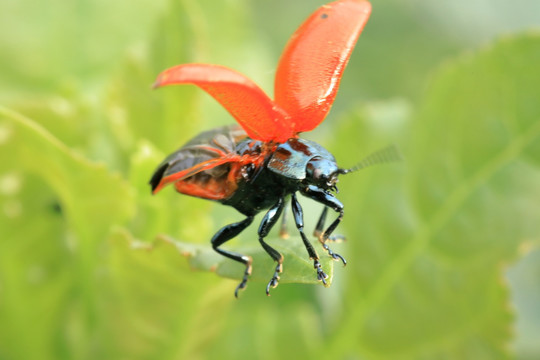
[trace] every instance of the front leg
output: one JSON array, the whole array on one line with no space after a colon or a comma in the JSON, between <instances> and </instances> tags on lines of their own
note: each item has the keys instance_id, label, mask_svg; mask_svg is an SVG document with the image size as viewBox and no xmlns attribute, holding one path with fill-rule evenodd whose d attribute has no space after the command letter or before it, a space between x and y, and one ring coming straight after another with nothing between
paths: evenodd
<instances>
[{"instance_id":1,"label":"front leg","mask_svg":"<svg viewBox=\"0 0 540 360\"><path fill-rule=\"evenodd\" d=\"M326 206L317 226L320 234L318 237L323 247L334 260L341 260L345 266L347 261L340 255L332 251L326 243L333 232L342 220L344 213L344 207L340 201L330 193L323 190L317 187L311 185L300 191L303 195L312 199ZM325 211L327 206L340 214L338 216L323 233L320 232L319 225L322 229L322 225L326 216Z\"/></svg>"},{"instance_id":2,"label":"front leg","mask_svg":"<svg viewBox=\"0 0 540 360\"><path fill-rule=\"evenodd\" d=\"M304 226L303 219L303 211L297 199L295 194L293 192L291 199L292 210L297 228L300 234L309 256L314 262L314 267L317 272L317 276L318 280L322 281L325 286L327 285L326 280L329 277L324 272L319 261L319 257L312 245L307 238L303 230Z\"/></svg>"},{"instance_id":3,"label":"front leg","mask_svg":"<svg viewBox=\"0 0 540 360\"><path fill-rule=\"evenodd\" d=\"M324 206L321 214L313 234L316 237L320 240L323 233L324 227L325 224L328 211L328 207ZM342 235L336 234L332 234L332 235L328 237L328 241L336 242L340 242L346 240L344 236Z\"/></svg>"}]
</instances>

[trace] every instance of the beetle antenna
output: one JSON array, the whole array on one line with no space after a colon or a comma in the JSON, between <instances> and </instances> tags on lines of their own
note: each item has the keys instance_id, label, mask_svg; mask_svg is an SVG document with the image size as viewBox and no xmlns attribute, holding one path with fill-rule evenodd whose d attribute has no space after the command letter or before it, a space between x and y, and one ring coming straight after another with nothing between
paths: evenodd
<instances>
[{"instance_id":1,"label":"beetle antenna","mask_svg":"<svg viewBox=\"0 0 540 360\"><path fill-rule=\"evenodd\" d=\"M395 145L391 145L384 148L374 152L367 156L354 166L349 169L340 169L339 172L341 174L346 174L352 172L354 172L373 165L394 162L402 161L403 157L398 149Z\"/></svg>"}]
</instances>

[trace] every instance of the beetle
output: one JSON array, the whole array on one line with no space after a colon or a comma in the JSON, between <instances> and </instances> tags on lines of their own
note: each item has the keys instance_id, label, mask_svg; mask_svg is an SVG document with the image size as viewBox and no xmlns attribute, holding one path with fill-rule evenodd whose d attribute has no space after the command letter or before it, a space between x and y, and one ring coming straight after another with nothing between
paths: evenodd
<instances>
[{"instance_id":1,"label":"beetle","mask_svg":"<svg viewBox=\"0 0 540 360\"><path fill-rule=\"evenodd\" d=\"M150 181L153 195L171 183L179 193L216 201L234 208L246 217L242 220L222 227L211 239L212 248L222 255L245 265L243 278L235 290L235 296L246 287L252 268L252 258L220 247L225 243L238 235L252 223L255 215L266 210L258 229L259 243L277 265L266 289L266 294L278 285L284 257L264 240L281 215L289 197L295 224L316 270L317 279L326 285L327 274L322 269L318 255L304 231L303 211L297 198L297 193L324 205L315 233L328 255L346 265L345 259L328 247L327 242L344 216L344 206L336 197L338 176L359 169L363 163L351 169L339 168L333 155L319 144L299 137L299 133L313 130L324 120L334 101L343 72L358 38L371 12L370 2L363 0L339 0L320 7L293 33L280 58L275 77L274 100L270 99L256 84L242 74L223 66L197 63L177 65L162 72L155 81L154 88L177 84L193 84L210 94L234 117L238 124L203 132L166 158L156 169ZM328 209L335 211L339 216L324 230Z\"/></svg>"}]
</instances>

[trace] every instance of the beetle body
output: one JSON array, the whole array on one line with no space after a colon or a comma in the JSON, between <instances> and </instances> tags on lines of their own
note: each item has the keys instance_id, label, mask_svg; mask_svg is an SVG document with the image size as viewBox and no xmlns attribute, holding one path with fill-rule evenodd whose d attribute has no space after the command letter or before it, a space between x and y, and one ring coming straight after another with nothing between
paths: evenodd
<instances>
[{"instance_id":1,"label":"beetle body","mask_svg":"<svg viewBox=\"0 0 540 360\"><path fill-rule=\"evenodd\" d=\"M252 258L221 248L223 244L239 234L250 225L258 212L266 211L258 230L259 243L277 264L273 275L266 288L267 295L271 287L277 286L282 268L283 256L264 240L279 218L289 197L296 226L316 271L317 278L325 284L327 277L320 265L318 255L304 232L303 212L297 197L297 192L325 206L314 231L328 255L345 263L344 259L329 248L326 242L343 218L343 205L334 195L339 175L351 171L339 168L333 155L317 143L299 138L298 133L312 130L324 120L335 98L341 77L357 40L370 14L371 6L366 0L337 0L318 9L300 26L284 49L276 73L273 100L248 78L237 72L222 66L203 64L183 64L167 69L158 76L154 87L179 84L193 84L204 90L228 110L240 126L230 126L204 132L170 155L158 167L149 181L154 194L170 183L180 193L211 200L233 207L245 216L244 220L224 226L211 239L212 246L219 253L245 265L244 275L234 294L246 286L251 270ZM339 215L325 230L324 225L328 208Z\"/></svg>"},{"instance_id":2,"label":"beetle body","mask_svg":"<svg viewBox=\"0 0 540 360\"><path fill-rule=\"evenodd\" d=\"M333 155L317 143L299 138L292 138L281 144L269 144L248 138L241 128L233 127L225 127L203 132L166 158L157 168L150 182L154 192L164 177L191 169L195 166L220 156L234 155L248 160L250 162L226 163L174 182L174 186L180 193L205 199L214 200L233 207L244 215L254 215L274 204L278 199L310 186L317 186L324 190L328 190L334 187L339 170Z\"/></svg>"}]
</instances>

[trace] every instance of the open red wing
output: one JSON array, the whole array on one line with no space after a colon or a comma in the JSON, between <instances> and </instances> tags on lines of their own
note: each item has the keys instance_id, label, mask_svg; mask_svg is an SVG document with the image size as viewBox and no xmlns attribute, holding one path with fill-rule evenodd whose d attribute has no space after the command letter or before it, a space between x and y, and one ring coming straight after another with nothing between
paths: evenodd
<instances>
[{"instance_id":1,"label":"open red wing","mask_svg":"<svg viewBox=\"0 0 540 360\"><path fill-rule=\"evenodd\" d=\"M220 165L233 162L237 162L241 161L241 156L234 154L230 154L225 157L215 158L202 162L192 167L166 176L162 178L152 192L154 195L158 192L165 186L171 183L177 182L187 178L196 174L202 171L209 170Z\"/></svg>"},{"instance_id":2,"label":"open red wing","mask_svg":"<svg viewBox=\"0 0 540 360\"><path fill-rule=\"evenodd\" d=\"M331 108L336 95L341 77L358 37L369 17L371 10L371 6L369 2L362 0L340 0L321 7L306 20L291 37L281 57L276 74L275 85L275 102L290 115L293 120L295 133L312 130L322 122Z\"/></svg>"},{"instance_id":3,"label":"open red wing","mask_svg":"<svg viewBox=\"0 0 540 360\"><path fill-rule=\"evenodd\" d=\"M193 84L204 90L218 101L237 121L252 139L264 141L276 140L282 142L295 135L289 119L286 119L285 113L253 82L242 74L222 66L205 64L185 64L176 66L166 70L159 75L154 86L158 87L175 84Z\"/></svg>"}]
</instances>

